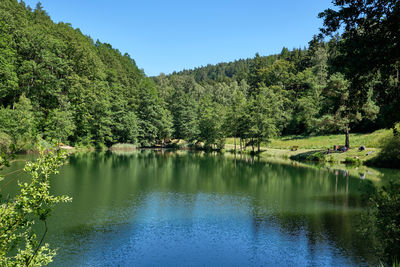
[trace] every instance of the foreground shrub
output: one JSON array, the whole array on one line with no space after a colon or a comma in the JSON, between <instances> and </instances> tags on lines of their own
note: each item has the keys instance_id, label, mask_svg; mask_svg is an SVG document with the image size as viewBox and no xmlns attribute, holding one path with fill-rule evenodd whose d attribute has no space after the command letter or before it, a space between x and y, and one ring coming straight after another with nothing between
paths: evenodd
<instances>
[{"instance_id":1,"label":"foreground shrub","mask_svg":"<svg viewBox=\"0 0 400 267\"><path fill-rule=\"evenodd\" d=\"M376 251L376 255L379 255L381 259L384 263L389 265L398 266L397 258L398 260L400 257L400 184L399 180L395 180L377 189L371 184L369 185L370 189L363 197L368 199L368 207L367 212L363 214L360 226L360 229L363 234L372 236L375 240L373 246Z\"/></svg>"},{"instance_id":2,"label":"foreground shrub","mask_svg":"<svg viewBox=\"0 0 400 267\"><path fill-rule=\"evenodd\" d=\"M1 199L0 212L0 266L37 266L46 265L51 262L56 253L56 249L51 249L47 243L43 243L46 234L48 230L47 219L54 207L56 203L72 201L70 197L64 196L54 196L50 194L50 175L58 172L58 168L65 162L66 154L59 150L48 150L40 149L40 157L34 162L28 162L23 170L30 174L30 180L24 183L18 183L20 189L15 197L5 200ZM38 225L39 223L43 225L42 233L39 237L34 229L32 225ZM6 183L1 186L0 193L6 186L8 181L2 181ZM6 164L4 160L1 160L0 166Z\"/></svg>"}]
</instances>

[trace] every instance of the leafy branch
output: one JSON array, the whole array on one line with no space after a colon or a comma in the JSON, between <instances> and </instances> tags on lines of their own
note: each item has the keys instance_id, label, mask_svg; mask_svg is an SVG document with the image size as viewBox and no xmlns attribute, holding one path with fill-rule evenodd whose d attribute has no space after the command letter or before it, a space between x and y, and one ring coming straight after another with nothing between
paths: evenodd
<instances>
[{"instance_id":1,"label":"leafy branch","mask_svg":"<svg viewBox=\"0 0 400 267\"><path fill-rule=\"evenodd\" d=\"M50 249L48 244L43 244L44 239L48 229L47 224L47 219L56 204L62 202L69 202L73 199L67 196L54 196L50 194L50 175L58 173L58 168L66 162L66 153L58 149L47 150L39 148L40 154L39 158L34 162L28 162L23 170L30 174L30 181L24 183L18 182L20 190L18 194L10 200L4 203L0 207L0 266L32 266L45 265L51 262L56 253L56 250ZM37 236L31 226L38 220L43 221L45 230L39 242Z\"/></svg>"}]
</instances>

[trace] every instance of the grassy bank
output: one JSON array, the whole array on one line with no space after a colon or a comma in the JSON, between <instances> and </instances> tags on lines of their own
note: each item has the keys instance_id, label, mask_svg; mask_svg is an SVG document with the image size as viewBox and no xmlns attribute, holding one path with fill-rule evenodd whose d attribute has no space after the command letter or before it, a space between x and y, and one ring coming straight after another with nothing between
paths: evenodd
<instances>
[{"instance_id":1,"label":"grassy bank","mask_svg":"<svg viewBox=\"0 0 400 267\"><path fill-rule=\"evenodd\" d=\"M296 135L298 136L285 136L280 138L272 139L270 143L266 144L262 142L262 146L265 147L279 149L290 149L294 146L298 146L299 149L324 149L331 148L335 145L344 145L345 139L345 134L336 134L334 135L308 136ZM357 148L364 144L367 147L374 148L378 148L380 145L380 140L391 134L391 130L382 129L372 133L364 134L357 133L353 134L350 134L350 147ZM234 144L234 138L227 138L226 144L230 145ZM239 141L237 138L237 146L239 145Z\"/></svg>"},{"instance_id":2,"label":"grassy bank","mask_svg":"<svg viewBox=\"0 0 400 267\"><path fill-rule=\"evenodd\" d=\"M382 149L380 148L382 140L391 134L391 130L383 130L385 129L366 134L350 134L350 150L342 153L336 152L327 154L328 148L332 149L334 145L343 145L345 140L345 134L314 136L289 136L273 139L267 144L263 143L261 147L263 152L262 151L261 156L278 157L302 161L306 160L313 161L340 163L361 164L376 157ZM234 138L228 138L226 144L226 151L234 148ZM367 148L363 151L359 151L359 146L364 146ZM291 151L292 147L297 147L297 151ZM237 149L239 149L238 140L237 141Z\"/></svg>"}]
</instances>

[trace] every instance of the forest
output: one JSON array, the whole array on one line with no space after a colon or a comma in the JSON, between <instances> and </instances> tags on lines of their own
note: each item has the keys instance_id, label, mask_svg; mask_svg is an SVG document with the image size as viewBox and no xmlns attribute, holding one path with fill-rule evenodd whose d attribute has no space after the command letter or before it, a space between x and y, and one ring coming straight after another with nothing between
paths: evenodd
<instances>
[{"instance_id":1,"label":"forest","mask_svg":"<svg viewBox=\"0 0 400 267\"><path fill-rule=\"evenodd\" d=\"M324 27L310 41L308 47L289 49L284 47L280 54L262 56L257 53L254 58L244 59L151 77L147 77L128 54L123 54L109 44L95 41L67 23L54 23L39 2L34 9L16 0L3 0L0 5L0 142L4 147L12 143L21 151L34 149L39 144L56 142L79 147L108 147L118 143L127 143L147 147L173 139L181 139L193 145L207 149L223 149L227 137L234 137L240 147L252 146L253 151L272 138L284 135L320 135L334 133L346 133L343 145L350 147L349 132L368 132L383 128L393 128L400 119L399 72L400 67L399 28L399 3L395 1L370 1L368 5L355 1L333 1L340 11L328 9L318 15L324 22Z\"/></svg>"}]
</instances>

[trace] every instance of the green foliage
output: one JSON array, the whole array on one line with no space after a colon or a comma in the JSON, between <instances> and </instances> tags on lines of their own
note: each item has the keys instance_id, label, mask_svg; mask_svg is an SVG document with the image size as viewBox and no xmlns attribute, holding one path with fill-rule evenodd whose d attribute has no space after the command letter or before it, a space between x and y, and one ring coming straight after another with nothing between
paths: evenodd
<instances>
[{"instance_id":1,"label":"green foliage","mask_svg":"<svg viewBox=\"0 0 400 267\"><path fill-rule=\"evenodd\" d=\"M368 211L363 217L363 223L362 232L376 237L376 244L374 244L377 255L379 255L386 264L394 264L400 256L400 185L399 181L389 181L389 183L377 189L370 190L368 195L363 196L368 199L369 207Z\"/></svg>"},{"instance_id":2,"label":"green foliage","mask_svg":"<svg viewBox=\"0 0 400 267\"><path fill-rule=\"evenodd\" d=\"M138 120L136 115L134 111L130 111L123 114L121 118L116 118L116 120L120 119L120 124L116 126L116 130L119 131L120 141L123 142L127 142L132 144L136 144L137 143L138 129Z\"/></svg>"},{"instance_id":3,"label":"green foliage","mask_svg":"<svg viewBox=\"0 0 400 267\"><path fill-rule=\"evenodd\" d=\"M360 165L361 165L361 160L357 158L350 157L346 157L344 161L345 164Z\"/></svg>"},{"instance_id":4,"label":"green foliage","mask_svg":"<svg viewBox=\"0 0 400 267\"><path fill-rule=\"evenodd\" d=\"M247 105L246 112L248 120L247 124L248 128L246 137L251 139L252 146L258 146L259 151L261 142L268 142L270 138L279 135L280 132L285 121L285 116L284 107L286 99L285 100L284 94L280 87L277 86L267 87L263 87L259 88L259 94L253 96L248 100Z\"/></svg>"},{"instance_id":5,"label":"green foliage","mask_svg":"<svg viewBox=\"0 0 400 267\"><path fill-rule=\"evenodd\" d=\"M75 127L73 119L73 114L69 108L69 105L67 105L61 109L57 108L50 111L45 121L44 135L47 139L52 140L56 140L63 143L67 142L68 138L74 133Z\"/></svg>"},{"instance_id":6,"label":"green foliage","mask_svg":"<svg viewBox=\"0 0 400 267\"><path fill-rule=\"evenodd\" d=\"M149 81L142 84L139 90L139 99L141 100L138 106L139 132L138 139L139 137L139 142L142 146L146 146L153 145L157 139L164 138L168 137L172 131L171 127L172 125L171 121L172 119L168 111L164 107L162 101L157 94L157 90L154 83Z\"/></svg>"},{"instance_id":7,"label":"green foliage","mask_svg":"<svg viewBox=\"0 0 400 267\"><path fill-rule=\"evenodd\" d=\"M18 82L15 64L15 56L16 52L12 45L13 41L9 33L11 29L10 25L7 23L9 20L10 14L0 10L0 98L9 95L15 98L15 92L18 88Z\"/></svg>"},{"instance_id":8,"label":"green foliage","mask_svg":"<svg viewBox=\"0 0 400 267\"><path fill-rule=\"evenodd\" d=\"M400 135L398 131L399 126L394 128L393 133L383 139L382 142L381 150L377 157L367 162L367 164L379 167L396 168L400 168Z\"/></svg>"},{"instance_id":9,"label":"green foliage","mask_svg":"<svg viewBox=\"0 0 400 267\"><path fill-rule=\"evenodd\" d=\"M230 107L227 112L226 118L225 125L224 125L228 135L232 136L236 138L237 137L243 136L243 134L241 130L241 126L242 118L245 117L246 105L246 101L245 94L240 90L235 90L233 94Z\"/></svg>"},{"instance_id":10,"label":"green foliage","mask_svg":"<svg viewBox=\"0 0 400 267\"><path fill-rule=\"evenodd\" d=\"M66 154L59 150L46 150L40 149L40 157L34 162L28 162L23 170L31 175L29 182L19 182L20 191L13 198L6 200L2 200L2 204L0 207L0 266L37 266L46 265L51 262L57 251L50 248L48 243L43 244L44 238L48 230L47 223L47 219L53 209L55 204L62 202L70 202L71 198L64 196L54 196L50 194L50 176L58 172L58 168L65 162ZM43 222L44 231L43 236L39 237L33 229L33 224L39 224L39 222Z\"/></svg>"},{"instance_id":11,"label":"green foliage","mask_svg":"<svg viewBox=\"0 0 400 267\"><path fill-rule=\"evenodd\" d=\"M325 160L326 156L323 152L317 152L313 153L309 155L307 155L306 160L311 161L324 162L326 159Z\"/></svg>"},{"instance_id":12,"label":"green foliage","mask_svg":"<svg viewBox=\"0 0 400 267\"><path fill-rule=\"evenodd\" d=\"M197 140L204 143L206 149L210 148L213 146L220 150L224 148L226 135L223 127L225 120L225 111L222 105L212 103L210 96L205 96L201 101L199 111L200 111L199 126L199 134Z\"/></svg>"},{"instance_id":13,"label":"green foliage","mask_svg":"<svg viewBox=\"0 0 400 267\"><path fill-rule=\"evenodd\" d=\"M0 132L6 133L11 139L11 142L18 147L22 147L24 143L32 141L33 137L34 129L34 116L32 110L32 106L30 100L23 95L21 95L18 102L14 104L14 108L0 108Z\"/></svg>"},{"instance_id":14,"label":"green foliage","mask_svg":"<svg viewBox=\"0 0 400 267\"><path fill-rule=\"evenodd\" d=\"M165 138L171 135L171 116L165 109L165 104L158 97L158 90L137 66L127 53L123 55L109 44L94 41L81 33L79 29L73 29L69 23L54 23L39 4L35 10L26 7L24 3L12 0L0 1L0 102L2 106L0 114L0 131L9 135L14 143L34 143L29 138L39 135L48 140L53 139L74 145L95 146L101 147L119 142L137 143L139 138L141 143L152 143L158 138ZM25 121L18 119L23 112ZM144 115L149 110L151 115ZM144 107L149 104L148 110Z\"/></svg>"},{"instance_id":15,"label":"green foliage","mask_svg":"<svg viewBox=\"0 0 400 267\"><path fill-rule=\"evenodd\" d=\"M399 24L400 10L400 2L395 0L383 1L376 0L368 1L349 0L343 1L336 0L332 3L337 7L334 9L328 9L320 13L319 17L324 19L324 27L321 32L325 35L330 35L339 31L343 31L342 37L337 44L337 55L332 61L332 65L338 70L345 74L346 78L350 81L350 90L355 106L362 107L368 100L369 90L371 90L371 84L373 84L372 89L378 97L380 104L386 107L387 111L382 114L383 119L387 122L386 126L392 126L400 120L399 103L399 98L400 89L399 76L400 64L399 43L395 41L400 32ZM379 82L375 83L378 78Z\"/></svg>"},{"instance_id":16,"label":"green foliage","mask_svg":"<svg viewBox=\"0 0 400 267\"><path fill-rule=\"evenodd\" d=\"M324 95L326 99L324 103L323 109L326 110L326 114L320 119L320 131L325 132L340 131L344 131L348 128L351 121L355 121L361 119L359 113L356 114L351 111L348 104L349 100L349 91L348 93L349 82L345 79L343 75L339 73L335 73L330 77L324 90Z\"/></svg>"},{"instance_id":17,"label":"green foliage","mask_svg":"<svg viewBox=\"0 0 400 267\"><path fill-rule=\"evenodd\" d=\"M196 101L188 95L176 90L175 96L175 100L171 107L171 112L173 117L174 131L174 136L177 138L184 139L190 142L196 139L198 135L199 131L198 126L198 115L197 111L198 109Z\"/></svg>"},{"instance_id":18,"label":"green foliage","mask_svg":"<svg viewBox=\"0 0 400 267\"><path fill-rule=\"evenodd\" d=\"M11 144L12 144L11 137L4 133L0 132L0 152L7 152Z\"/></svg>"}]
</instances>

